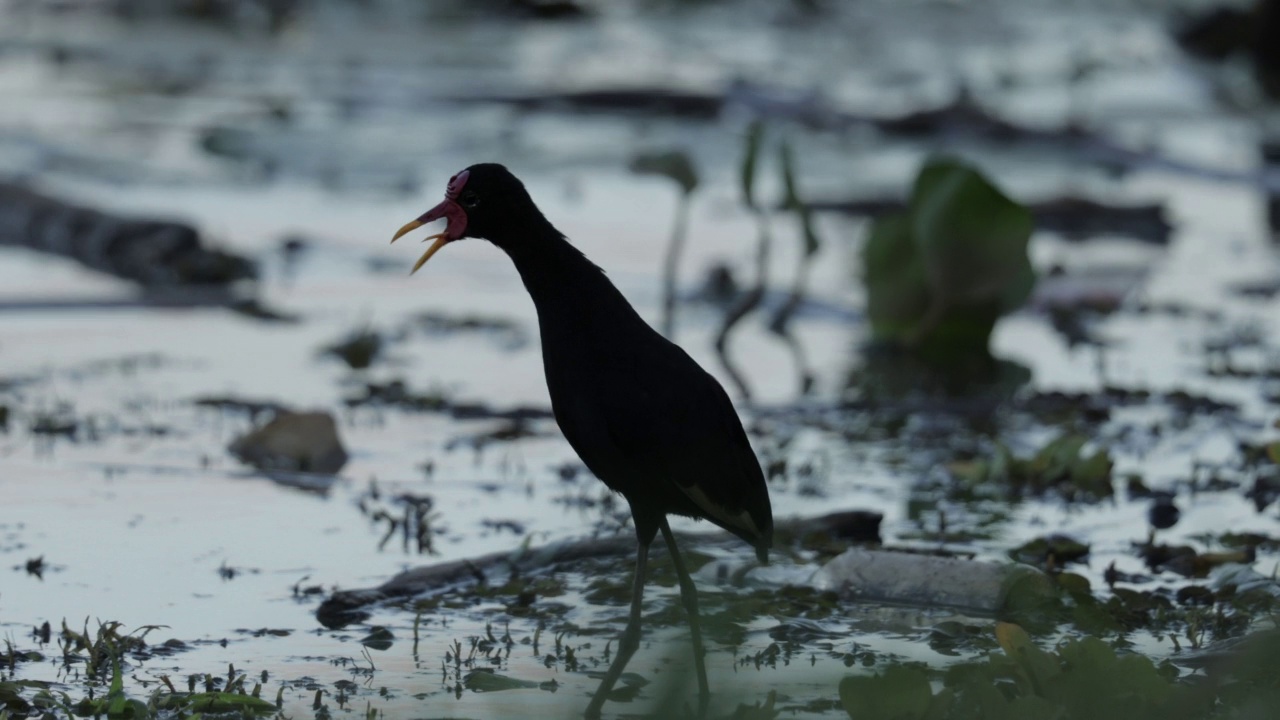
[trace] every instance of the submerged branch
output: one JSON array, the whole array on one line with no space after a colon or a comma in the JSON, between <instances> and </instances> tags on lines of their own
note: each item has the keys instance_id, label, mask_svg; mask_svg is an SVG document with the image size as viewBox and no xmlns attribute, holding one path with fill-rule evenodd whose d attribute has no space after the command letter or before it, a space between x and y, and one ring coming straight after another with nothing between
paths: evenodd
<instances>
[{"instance_id":1,"label":"submerged branch","mask_svg":"<svg viewBox=\"0 0 1280 720\"><path fill-rule=\"evenodd\" d=\"M663 293L662 334L669 339L674 339L677 272L686 237L690 204L690 193L682 193L679 199L672 234L664 260L663 277Z\"/></svg>"},{"instance_id":2,"label":"submerged branch","mask_svg":"<svg viewBox=\"0 0 1280 720\"><path fill-rule=\"evenodd\" d=\"M39 194L14 184L0 183L0 244L14 245L71 258L92 269L136 282L162 300L163 304L177 305L184 289L197 288L193 304L232 304L235 295L229 290L236 281L253 279L257 275L254 263L249 259L205 246L197 230L188 224L162 219L121 217Z\"/></svg>"},{"instance_id":3,"label":"submerged branch","mask_svg":"<svg viewBox=\"0 0 1280 720\"><path fill-rule=\"evenodd\" d=\"M744 400L749 401L751 397L751 392L744 375L730 359L727 350L729 336L736 325L759 305L765 296L769 253L771 238L767 219L763 212L756 212L760 227L756 258L756 284L741 296L727 312L715 341L715 348L722 366Z\"/></svg>"},{"instance_id":4,"label":"submerged branch","mask_svg":"<svg viewBox=\"0 0 1280 720\"><path fill-rule=\"evenodd\" d=\"M402 572L376 588L336 591L317 608L317 618L327 626L342 626L362 607L387 600L447 589L460 583L486 581L488 572L500 571L522 574L546 569L560 564L602 558L632 558L636 549L636 541L630 534L623 534L613 537L562 541L534 549L521 548L513 552L498 552L472 558L439 563ZM815 518L797 519L778 523L775 527L775 537L780 547L788 538L815 533L825 533L833 537L854 542L878 542L880 514L866 511L844 511ZM730 546L741 545L741 541L725 532L717 531L713 533L676 534L688 547L716 545Z\"/></svg>"}]
</instances>

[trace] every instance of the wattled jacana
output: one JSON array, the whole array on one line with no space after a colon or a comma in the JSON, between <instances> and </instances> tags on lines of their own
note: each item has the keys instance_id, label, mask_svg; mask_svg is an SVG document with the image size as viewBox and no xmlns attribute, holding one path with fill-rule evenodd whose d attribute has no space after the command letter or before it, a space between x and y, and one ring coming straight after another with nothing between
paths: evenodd
<instances>
[{"instance_id":1,"label":"wattled jacana","mask_svg":"<svg viewBox=\"0 0 1280 720\"><path fill-rule=\"evenodd\" d=\"M750 543L763 563L772 544L773 519L765 479L729 398L720 384L681 349L648 326L607 277L546 220L519 180L500 164L476 164L450 178L444 201L398 230L392 240L442 217L447 225L413 267L414 273L446 244L467 237L487 239L510 256L535 304L539 321L545 374L554 416L565 437L592 473L629 502L639 544L629 620L614 660L585 712L594 718L639 644L644 577L649 546L660 529L673 559L690 625L702 706L709 698L695 588L677 548L666 517L669 513L708 520Z\"/></svg>"}]
</instances>

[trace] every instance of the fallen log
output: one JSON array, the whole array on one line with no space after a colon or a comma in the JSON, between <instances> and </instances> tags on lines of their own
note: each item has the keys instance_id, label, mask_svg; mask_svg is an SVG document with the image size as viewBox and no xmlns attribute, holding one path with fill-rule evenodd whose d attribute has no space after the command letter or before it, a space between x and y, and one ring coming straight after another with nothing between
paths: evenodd
<instances>
[{"instance_id":1,"label":"fallen log","mask_svg":"<svg viewBox=\"0 0 1280 720\"><path fill-rule=\"evenodd\" d=\"M930 606L947 605L975 613L994 614L1001 610L1015 587L1023 600L1027 589L1036 594L1052 594L1052 583L1033 567L1015 564L995 564L954 557L938 557L932 554L856 547L833 559L814 575L811 584L820 589L836 591L850 599ZM635 539L626 534L610 538L562 541L538 548L495 553L473 558L450 561L407 570L374 588L335 591L316 610L317 619L327 627L341 627L364 617L363 609L378 603L446 590L468 583L479 584L490 582L490 575L502 572L522 575L577 561L629 557L635 552ZM824 533L834 539L857 543L879 543L880 514L866 511L850 511L779 523L775 529L779 546L815 533ZM727 533L680 534L683 542L700 547L741 543Z\"/></svg>"},{"instance_id":2,"label":"fallen log","mask_svg":"<svg viewBox=\"0 0 1280 720\"><path fill-rule=\"evenodd\" d=\"M196 229L187 224L170 220L122 217L62 201L13 184L0 183L0 245L18 246L74 259L92 269L136 282L148 293L175 302L175 288L199 288L202 292L195 295L198 304L229 304L231 284L256 277L255 263L243 257L204 246Z\"/></svg>"}]
</instances>

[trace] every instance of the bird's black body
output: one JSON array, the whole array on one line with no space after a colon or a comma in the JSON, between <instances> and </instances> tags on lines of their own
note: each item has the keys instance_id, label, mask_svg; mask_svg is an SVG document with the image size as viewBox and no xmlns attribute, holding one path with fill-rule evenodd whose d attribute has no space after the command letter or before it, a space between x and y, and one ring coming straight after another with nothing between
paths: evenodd
<instances>
[{"instance_id":1,"label":"bird's black body","mask_svg":"<svg viewBox=\"0 0 1280 720\"><path fill-rule=\"evenodd\" d=\"M751 544L763 562L772 543L773 522L766 483L732 403L720 384L677 346L649 327L601 270L572 245L543 216L518 180L499 164L474 165L452 179L444 202L401 230L400 234L439 217L449 217L450 225L418 266L446 243L462 237L486 238L510 255L535 304L538 315L547 384L555 417L565 436L588 468L603 482L629 500L640 546L631 620L616 659L586 713L594 716L638 643L643 576L648 547L661 529L675 560L685 604L690 613L700 685L705 700L707 689L697 617L696 591L678 555L666 518L668 513L709 520Z\"/></svg>"},{"instance_id":2,"label":"bird's black body","mask_svg":"<svg viewBox=\"0 0 1280 720\"><path fill-rule=\"evenodd\" d=\"M765 480L732 405L722 386L676 345L651 329L603 273L547 224L544 237L525 241L541 247L536 254L514 253L516 265L538 311L546 379L555 417L564 435L593 474L629 500L638 537L643 544L652 541L665 514L708 519L753 544L763 559L772 538L772 520Z\"/></svg>"}]
</instances>

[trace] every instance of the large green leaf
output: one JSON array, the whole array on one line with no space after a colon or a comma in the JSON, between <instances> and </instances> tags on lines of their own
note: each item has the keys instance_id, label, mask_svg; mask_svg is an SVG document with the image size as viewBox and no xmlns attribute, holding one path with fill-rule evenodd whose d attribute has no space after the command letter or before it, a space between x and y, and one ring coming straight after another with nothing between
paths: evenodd
<instances>
[{"instance_id":1,"label":"large green leaf","mask_svg":"<svg viewBox=\"0 0 1280 720\"><path fill-rule=\"evenodd\" d=\"M920 358L953 366L967 356L986 356L991 332L998 318L1024 303L1035 283L1035 274L1026 252L1033 225L1029 210L1010 199L974 169L956 160L944 158L927 161L918 175L905 213L882 217L872 224L863 253L868 312L874 339L907 346Z\"/></svg>"},{"instance_id":2,"label":"large green leaf","mask_svg":"<svg viewBox=\"0 0 1280 720\"><path fill-rule=\"evenodd\" d=\"M954 159L942 158L929 161L919 174L913 190L910 206L913 236L932 289L946 304L961 303L970 304L997 301L1005 313L1019 306L1029 294L1035 279L1027 254L1027 245L1033 229L1033 218L1025 207L1007 197L976 170Z\"/></svg>"},{"instance_id":3,"label":"large green leaf","mask_svg":"<svg viewBox=\"0 0 1280 720\"><path fill-rule=\"evenodd\" d=\"M924 315L930 303L930 294L924 268L911 235L911 219L905 214L894 214L881 217L872 224L869 237L863 248L863 262L864 282L867 292L868 313L873 335L878 340L898 340L913 330Z\"/></svg>"}]
</instances>

